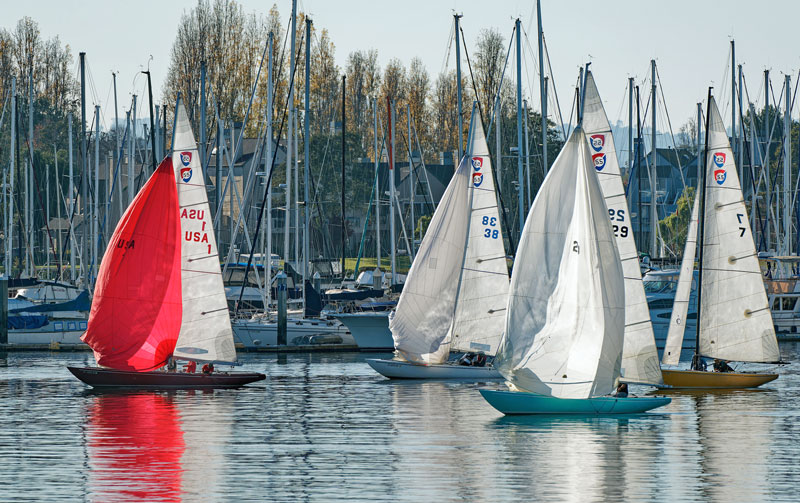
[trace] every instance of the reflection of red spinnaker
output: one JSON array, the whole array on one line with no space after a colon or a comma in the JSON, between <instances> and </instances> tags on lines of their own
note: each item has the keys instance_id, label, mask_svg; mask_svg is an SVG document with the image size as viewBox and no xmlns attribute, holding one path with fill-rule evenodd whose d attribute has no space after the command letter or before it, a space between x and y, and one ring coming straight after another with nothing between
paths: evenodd
<instances>
[{"instance_id":1,"label":"reflection of red spinnaker","mask_svg":"<svg viewBox=\"0 0 800 503\"><path fill-rule=\"evenodd\" d=\"M89 408L87 429L89 464L89 493L93 495L90 499L105 501L180 501L182 476L181 460L185 447L179 415L170 397L156 394L97 395Z\"/></svg>"}]
</instances>

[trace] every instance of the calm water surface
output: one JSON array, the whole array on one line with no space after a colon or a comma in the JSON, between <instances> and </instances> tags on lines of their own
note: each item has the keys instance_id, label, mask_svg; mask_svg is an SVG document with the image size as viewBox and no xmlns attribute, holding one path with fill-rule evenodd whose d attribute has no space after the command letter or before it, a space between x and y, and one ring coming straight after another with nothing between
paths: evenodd
<instances>
[{"instance_id":1,"label":"calm water surface","mask_svg":"<svg viewBox=\"0 0 800 503\"><path fill-rule=\"evenodd\" d=\"M781 378L761 390L673 395L673 403L657 412L629 418L504 418L482 399L476 389L498 384L457 384L441 382L391 382L373 373L359 353L315 355L240 355L244 369L265 372L269 380L237 390L105 393L92 392L68 373L66 365L94 364L91 354L0 353L0 499L4 501L58 500L67 501L586 501L797 501L800 496L800 422L800 363L780 367ZM800 362L800 345L793 343L781 345L785 360Z\"/></svg>"}]
</instances>

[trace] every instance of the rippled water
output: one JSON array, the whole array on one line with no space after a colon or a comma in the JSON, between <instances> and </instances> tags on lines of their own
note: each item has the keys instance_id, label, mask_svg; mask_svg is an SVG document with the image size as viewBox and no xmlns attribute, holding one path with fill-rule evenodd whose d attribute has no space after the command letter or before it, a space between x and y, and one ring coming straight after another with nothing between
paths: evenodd
<instances>
[{"instance_id":1,"label":"rippled water","mask_svg":"<svg viewBox=\"0 0 800 503\"><path fill-rule=\"evenodd\" d=\"M682 501L797 501L800 492L798 407L800 392L800 363L780 367L781 378L761 390L673 395L673 403L657 412L629 418L505 418L483 401L476 388L490 385L435 382L391 382L373 373L359 353L314 355L241 355L244 369L266 372L269 380L237 390L106 393L91 392L67 372L66 364L93 364L91 354L10 353L0 356L0 498L4 501L59 500L122 501L539 501ZM784 360L800 361L799 344L782 344Z\"/></svg>"}]
</instances>

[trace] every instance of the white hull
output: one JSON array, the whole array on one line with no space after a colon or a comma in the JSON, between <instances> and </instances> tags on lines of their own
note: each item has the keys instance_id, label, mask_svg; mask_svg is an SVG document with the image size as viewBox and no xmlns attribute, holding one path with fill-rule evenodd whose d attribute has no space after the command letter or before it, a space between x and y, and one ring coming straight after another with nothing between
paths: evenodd
<instances>
[{"instance_id":1,"label":"white hull","mask_svg":"<svg viewBox=\"0 0 800 503\"><path fill-rule=\"evenodd\" d=\"M287 345L292 346L301 346L317 344L328 344L355 345L354 339L348 332L345 326L334 320L302 319L288 319L287 324ZM277 346L277 321L254 320L239 320L233 321L232 325L236 342L242 344L245 349L255 349L273 346Z\"/></svg>"},{"instance_id":2,"label":"white hull","mask_svg":"<svg viewBox=\"0 0 800 503\"><path fill-rule=\"evenodd\" d=\"M348 328L360 350L385 351L394 351L394 341L389 326L389 312L366 312L364 313L340 314L333 315L338 319Z\"/></svg>"},{"instance_id":3,"label":"white hull","mask_svg":"<svg viewBox=\"0 0 800 503\"><path fill-rule=\"evenodd\" d=\"M496 380L504 380L500 373L491 366L477 367L460 365L452 363L425 365L395 360L373 359L366 359L367 363L376 371L388 378L405 379L465 380L485 381Z\"/></svg>"},{"instance_id":4,"label":"white hull","mask_svg":"<svg viewBox=\"0 0 800 503\"><path fill-rule=\"evenodd\" d=\"M51 321L46 325L38 328L22 329L10 329L8 332L8 343L11 345L34 345L38 346L47 345L67 345L88 347L79 338L85 333L87 326L87 321L83 319L81 320L61 320Z\"/></svg>"}]
</instances>

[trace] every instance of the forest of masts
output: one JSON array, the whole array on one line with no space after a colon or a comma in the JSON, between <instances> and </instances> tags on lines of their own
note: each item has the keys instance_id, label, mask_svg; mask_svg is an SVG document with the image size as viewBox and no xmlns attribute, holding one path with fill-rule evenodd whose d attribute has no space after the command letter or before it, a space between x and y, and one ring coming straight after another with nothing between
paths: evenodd
<instances>
[{"instance_id":1,"label":"forest of masts","mask_svg":"<svg viewBox=\"0 0 800 503\"><path fill-rule=\"evenodd\" d=\"M304 220L308 217L308 258L329 258L399 254L413 256L435 205L426 176L449 168L464 148L473 101L483 121L499 185L509 255L513 252L527 209L575 120L570 95L557 97L542 29L530 39L520 22L508 27L508 38L496 29L480 29L473 47L465 44L466 20L454 15L440 73L433 78L418 57L405 64L394 58L381 68L376 49L350 52L342 69L335 63L335 45L324 28L297 12L292 45L292 15L282 18L275 6L266 14L247 13L234 1L202 0L178 22L168 74L153 104L149 100L148 77L136 70L131 90L117 92L117 71L112 90L95 89L91 62L91 49L80 59L56 36L45 41L34 19L22 18L13 30L0 29L0 89L3 95L0 122L0 164L2 168L2 265L7 275L81 281L91 285L107 242L121 214L160 158L168 154L174 108L178 95L187 110L200 146L223 261L237 261L250 252L266 252L265 228L272 227L271 251L290 260L302 255ZM733 124L728 125L759 250L789 255L798 251L798 161L798 122L789 119L798 84L787 75L776 92L765 70L757 97L750 94L731 41L726 82L718 96ZM644 79L628 79L630 105L615 127L615 141L626 182L636 172L643 182L627 188L628 195L642 187L638 205L650 205L651 182L655 181L658 232L655 238L633 218L640 250L672 261L682 254L697 171L682 165L683 196L669 209L659 207L664 175L653 166L652 146L675 148L684 160L696 156L702 141L695 114L674 134L653 63ZM258 236L253 236L276 143L281 154L270 179L271 218ZM389 111L391 110L396 184L406 175L412 180L389 206ZM286 148L293 137L291 187L287 187ZM375 236L375 193L381 206L380 236ZM238 134L255 144L244 157ZM393 236L388 231L391 211L400 219ZM541 105L546 104L547 132L543 143ZM226 187L232 162L238 181ZM287 213L290 218L288 235L283 231ZM81 126L82 104L87 121ZM643 212L632 204L632 215Z\"/></svg>"}]
</instances>

